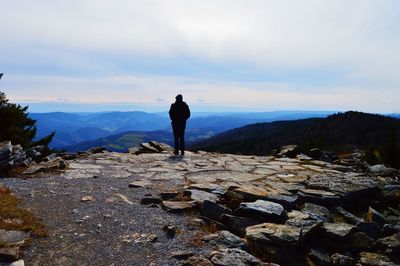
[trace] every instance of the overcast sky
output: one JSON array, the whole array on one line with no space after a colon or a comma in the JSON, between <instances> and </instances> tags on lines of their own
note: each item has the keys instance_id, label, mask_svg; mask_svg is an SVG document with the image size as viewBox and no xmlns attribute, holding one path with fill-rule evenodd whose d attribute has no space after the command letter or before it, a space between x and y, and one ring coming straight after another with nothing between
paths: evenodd
<instances>
[{"instance_id":1,"label":"overcast sky","mask_svg":"<svg viewBox=\"0 0 400 266\"><path fill-rule=\"evenodd\" d=\"M186 101L197 111L218 110L244 111L293 110L356 110L374 112L400 112L400 0L208 0L110 0L0 0L0 72L6 73L0 83L0 90L6 92L11 101L31 104L32 111L63 110L67 108L78 111L118 109L166 110L177 93L182 93Z\"/></svg>"}]
</instances>

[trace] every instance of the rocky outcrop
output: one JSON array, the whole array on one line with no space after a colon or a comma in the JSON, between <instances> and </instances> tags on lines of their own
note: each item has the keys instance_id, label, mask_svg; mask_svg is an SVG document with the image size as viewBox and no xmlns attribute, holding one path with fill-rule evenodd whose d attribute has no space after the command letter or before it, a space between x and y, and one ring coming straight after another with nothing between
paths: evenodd
<instances>
[{"instance_id":1,"label":"rocky outcrop","mask_svg":"<svg viewBox=\"0 0 400 266\"><path fill-rule=\"evenodd\" d=\"M291 155L288 159L285 152L280 158L272 156L248 156L221 154L203 152L193 153L188 151L184 157L172 156L170 147L157 143L151 142L127 153L115 153L104 151L100 153L86 154L84 158L79 157L70 161L70 167L61 173L66 179L99 177L94 182L107 178L126 179L126 189L133 192L128 199L115 194L106 199L109 205L125 204L132 205L140 202L146 206L159 207L168 212L185 213L181 217L196 217L197 222L202 226L202 232L210 231L213 233L201 237L200 241L212 245L215 250L207 255L183 252L173 254L189 264L200 260L207 265L262 265L264 263L276 263L284 265L373 265L381 260L396 265L399 252L400 214L400 183L391 175L381 175L368 170L364 171L349 164L336 164L299 154ZM135 192L145 190L147 194L136 200L133 196ZM81 204L92 204L100 199L96 200Z\"/></svg>"},{"instance_id":2,"label":"rocky outcrop","mask_svg":"<svg viewBox=\"0 0 400 266\"><path fill-rule=\"evenodd\" d=\"M52 153L48 147L42 145L29 148L24 150L20 144L14 145L9 141L4 142L0 143L0 173L5 173L11 169L16 168L25 168L22 174L33 174L39 172L49 171L57 169L67 169L68 163L63 159L56 154Z\"/></svg>"}]
</instances>

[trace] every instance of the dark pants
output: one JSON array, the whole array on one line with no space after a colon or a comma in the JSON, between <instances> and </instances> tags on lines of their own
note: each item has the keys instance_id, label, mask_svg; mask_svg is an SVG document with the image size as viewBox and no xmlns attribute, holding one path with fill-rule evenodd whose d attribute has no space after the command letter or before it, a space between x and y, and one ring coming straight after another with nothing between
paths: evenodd
<instances>
[{"instance_id":1,"label":"dark pants","mask_svg":"<svg viewBox=\"0 0 400 266\"><path fill-rule=\"evenodd\" d=\"M175 152L181 151L181 153L183 153L185 149L185 144L184 135L186 124L187 123L182 123L172 122L173 131L174 139L174 144Z\"/></svg>"}]
</instances>

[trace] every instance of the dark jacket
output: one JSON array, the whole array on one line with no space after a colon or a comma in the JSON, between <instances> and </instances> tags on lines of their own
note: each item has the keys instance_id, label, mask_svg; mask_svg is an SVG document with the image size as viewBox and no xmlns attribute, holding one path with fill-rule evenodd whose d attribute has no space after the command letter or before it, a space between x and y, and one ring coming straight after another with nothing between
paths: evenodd
<instances>
[{"instance_id":1,"label":"dark jacket","mask_svg":"<svg viewBox=\"0 0 400 266\"><path fill-rule=\"evenodd\" d=\"M175 103L171 104L171 106L169 112L170 119L171 119L173 123L185 123L186 121L190 116L190 110L187 104L183 101L176 101Z\"/></svg>"}]
</instances>

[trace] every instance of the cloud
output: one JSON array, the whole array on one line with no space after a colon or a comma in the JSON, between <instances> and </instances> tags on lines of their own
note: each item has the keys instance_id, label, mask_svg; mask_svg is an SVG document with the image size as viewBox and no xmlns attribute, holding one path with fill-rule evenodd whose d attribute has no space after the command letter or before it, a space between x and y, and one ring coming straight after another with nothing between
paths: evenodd
<instances>
[{"instance_id":1,"label":"cloud","mask_svg":"<svg viewBox=\"0 0 400 266\"><path fill-rule=\"evenodd\" d=\"M372 96L394 108L392 97L400 97L400 19L400 3L396 0L344 0L324 1L316 0L288 1L256 0L252 1L238 0L203 1L187 0L120 0L111 2L104 0L72 0L68 1L50 0L25 1L21 0L3 2L0 25L6 25L2 30L0 64L5 72L22 79L9 78L14 82L7 87L17 90L9 92L17 99L23 95L42 100L64 98L86 102L127 101L153 103L155 95L163 99L169 99L181 88L195 100L203 99L209 104L216 102L203 95L218 95L221 104L246 107L261 106L260 101L267 101L266 106L285 108L291 105L307 107L350 106L378 110L390 108L373 101ZM304 103L291 102L292 97L304 98ZM348 90L348 97L338 93Z\"/></svg>"},{"instance_id":2,"label":"cloud","mask_svg":"<svg viewBox=\"0 0 400 266\"><path fill-rule=\"evenodd\" d=\"M14 102L27 102L26 94L31 91L35 91L35 97L30 97L29 102L57 102L61 98L69 99L69 103L80 100L79 104L110 105L130 105L135 108L144 107L148 110L166 110L177 93L182 93L186 101L197 111L228 109L236 111L245 110L253 110L264 111L280 109L291 110L356 110L374 112L389 112L398 111L398 91L390 87L379 90L348 86L332 86L321 88L320 86L312 87L306 85L286 83L206 81L197 79L175 76L113 76L98 78L75 78L33 75L35 76L12 76L6 81L7 95ZM177 92L176 88L183 88Z\"/></svg>"}]
</instances>

